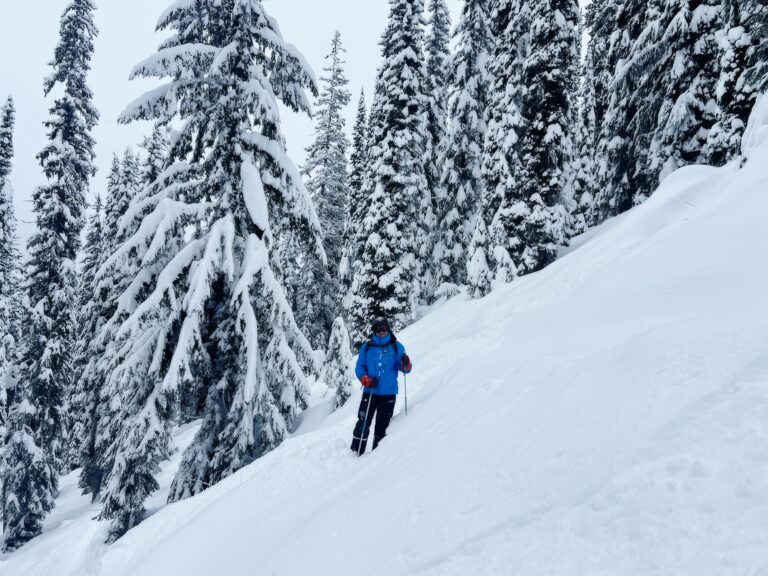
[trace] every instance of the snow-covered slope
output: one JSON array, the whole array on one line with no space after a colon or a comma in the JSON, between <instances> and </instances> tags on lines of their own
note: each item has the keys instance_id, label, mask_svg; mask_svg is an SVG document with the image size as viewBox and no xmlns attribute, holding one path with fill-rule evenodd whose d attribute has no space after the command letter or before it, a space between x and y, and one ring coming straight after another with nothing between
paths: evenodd
<instances>
[{"instance_id":1,"label":"snow-covered slope","mask_svg":"<svg viewBox=\"0 0 768 576\"><path fill-rule=\"evenodd\" d=\"M750 160L743 169L691 167L673 174L647 203L593 231L556 264L475 302L458 298L443 305L400 335L416 365L408 381L409 415L397 414L388 437L376 452L357 459L347 449L359 397L318 425L317 413L283 446L199 497L164 508L111 547L103 545L104 528L87 519L95 510L72 497L63 502L47 533L0 562L2 576L39 575L167 576L442 575L768 575L768 182L768 137L753 126L749 141Z\"/></svg>"}]
</instances>

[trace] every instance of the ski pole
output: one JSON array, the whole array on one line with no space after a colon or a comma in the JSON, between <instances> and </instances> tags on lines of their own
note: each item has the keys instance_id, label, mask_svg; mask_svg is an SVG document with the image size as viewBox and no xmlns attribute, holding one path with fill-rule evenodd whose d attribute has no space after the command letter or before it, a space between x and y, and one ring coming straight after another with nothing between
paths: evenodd
<instances>
[{"instance_id":1,"label":"ski pole","mask_svg":"<svg viewBox=\"0 0 768 576\"><path fill-rule=\"evenodd\" d=\"M408 411L407 388L407 375L408 374L404 373L404 389L405 409L405 414L407 417Z\"/></svg>"},{"instance_id":2,"label":"ski pole","mask_svg":"<svg viewBox=\"0 0 768 576\"><path fill-rule=\"evenodd\" d=\"M360 456L362 452L363 444L365 438L367 445L367 436L365 433L369 414L372 398L371 399L372 394L368 394L368 404L364 421L363 427L361 430L361 436L359 439L358 456ZM363 391L364 396L365 398L365 391Z\"/></svg>"}]
</instances>

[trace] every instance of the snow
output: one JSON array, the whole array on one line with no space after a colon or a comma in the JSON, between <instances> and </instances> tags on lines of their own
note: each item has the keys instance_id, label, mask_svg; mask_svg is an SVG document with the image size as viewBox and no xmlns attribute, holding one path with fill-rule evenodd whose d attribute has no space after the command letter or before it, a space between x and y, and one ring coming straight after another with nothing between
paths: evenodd
<instances>
[{"instance_id":1,"label":"snow","mask_svg":"<svg viewBox=\"0 0 768 576\"><path fill-rule=\"evenodd\" d=\"M742 140L742 153L746 158L751 159L753 155L757 156L756 151L768 143L768 94L764 94L758 97L751 115Z\"/></svg>"},{"instance_id":2,"label":"snow","mask_svg":"<svg viewBox=\"0 0 768 576\"><path fill-rule=\"evenodd\" d=\"M260 173L250 160L246 159L241 166L241 176L243 187L243 195L246 206L254 224L262 231L269 233L269 229L268 206L264 190Z\"/></svg>"},{"instance_id":3,"label":"snow","mask_svg":"<svg viewBox=\"0 0 768 576\"><path fill-rule=\"evenodd\" d=\"M672 174L645 203L579 238L563 257L544 271L519 278L480 301L459 296L434 307L426 317L398 335L415 363L408 380L409 416L402 414L402 396L388 436L376 452L357 459L348 451L360 390L335 414L319 404L306 413L297 432L275 450L199 496L162 508L112 546L103 545L106 527L91 520L97 509L75 491L74 476L64 477L62 494L43 534L16 553L0 557L2 576L112 576L305 575L428 576L621 574L679 576L768 574L768 299L764 216L768 211L768 141L755 118L750 128L749 159L742 168L687 167Z\"/></svg>"},{"instance_id":4,"label":"snow","mask_svg":"<svg viewBox=\"0 0 768 576\"><path fill-rule=\"evenodd\" d=\"M177 80L181 78L193 81L195 76L189 71L197 69L193 64L201 65L207 62L213 62L220 56L220 52L226 52L226 48L222 49L201 43L185 43L177 46L161 49L134 67L129 76L131 80L141 77L171 77Z\"/></svg>"}]
</instances>

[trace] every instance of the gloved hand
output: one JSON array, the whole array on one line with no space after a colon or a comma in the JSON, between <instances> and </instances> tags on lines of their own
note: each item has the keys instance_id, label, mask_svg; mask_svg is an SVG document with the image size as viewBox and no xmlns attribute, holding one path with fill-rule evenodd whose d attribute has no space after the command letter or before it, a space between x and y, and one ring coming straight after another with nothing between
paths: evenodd
<instances>
[{"instance_id":1,"label":"gloved hand","mask_svg":"<svg viewBox=\"0 0 768 576\"><path fill-rule=\"evenodd\" d=\"M366 375L361 378L361 383L363 387L368 388L375 388L377 384L376 379L367 375Z\"/></svg>"},{"instance_id":2,"label":"gloved hand","mask_svg":"<svg viewBox=\"0 0 768 576\"><path fill-rule=\"evenodd\" d=\"M404 372L410 372L412 368L412 364L410 359L408 355L404 353L401 359L401 365Z\"/></svg>"}]
</instances>

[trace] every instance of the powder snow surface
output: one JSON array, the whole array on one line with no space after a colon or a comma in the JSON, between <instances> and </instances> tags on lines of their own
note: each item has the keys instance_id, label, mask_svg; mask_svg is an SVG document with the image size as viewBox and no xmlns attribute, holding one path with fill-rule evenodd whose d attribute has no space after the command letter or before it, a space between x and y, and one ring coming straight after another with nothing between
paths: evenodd
<instances>
[{"instance_id":1,"label":"powder snow surface","mask_svg":"<svg viewBox=\"0 0 768 576\"><path fill-rule=\"evenodd\" d=\"M322 404L309 411L299 431L277 450L196 498L163 508L113 546L102 545L107 528L90 519L98 509L76 493L74 475L64 480L64 493L42 536L0 561L2 576L214 576L370 576L585 575L768 576L768 257L768 144L756 148L744 169L691 167L675 172L645 204L578 239L575 247L545 271L518 280L479 302L458 297L438 307L400 336L415 364L408 382L409 415L399 411L378 451L358 459L348 451L360 391L340 411L324 419Z\"/></svg>"}]
</instances>

